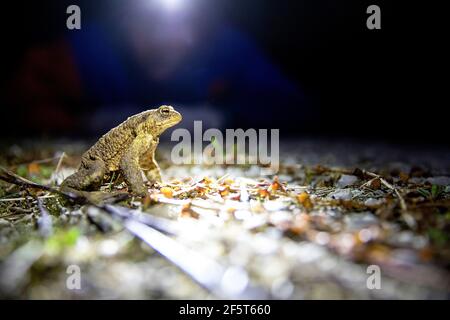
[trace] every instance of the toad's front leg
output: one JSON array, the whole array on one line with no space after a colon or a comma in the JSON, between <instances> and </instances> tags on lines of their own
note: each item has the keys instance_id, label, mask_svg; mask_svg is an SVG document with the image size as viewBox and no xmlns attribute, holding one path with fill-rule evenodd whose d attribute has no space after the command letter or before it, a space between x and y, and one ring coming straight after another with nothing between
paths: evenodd
<instances>
[{"instance_id":1,"label":"toad's front leg","mask_svg":"<svg viewBox=\"0 0 450 320\"><path fill-rule=\"evenodd\" d=\"M159 166L156 161L155 159L151 159L151 162L149 166L149 169L145 171L144 172L149 182L153 184L156 183L161 183L162 181L161 172Z\"/></svg>"},{"instance_id":2,"label":"toad's front leg","mask_svg":"<svg viewBox=\"0 0 450 320\"><path fill-rule=\"evenodd\" d=\"M142 174L140 169L139 160L142 154L144 154L148 147L152 139L152 136L148 134L143 134L136 137L124 154L120 162L119 166L122 173L125 181L133 193L140 196L145 196L147 193L142 177Z\"/></svg>"},{"instance_id":3,"label":"toad's front leg","mask_svg":"<svg viewBox=\"0 0 450 320\"><path fill-rule=\"evenodd\" d=\"M155 150L157 145L153 141L152 143L154 144L150 145L149 152L145 154L141 157L140 162L141 169L143 169L144 173L146 176L148 181L152 184L157 183L161 183L162 179L160 169L155 159Z\"/></svg>"}]
</instances>

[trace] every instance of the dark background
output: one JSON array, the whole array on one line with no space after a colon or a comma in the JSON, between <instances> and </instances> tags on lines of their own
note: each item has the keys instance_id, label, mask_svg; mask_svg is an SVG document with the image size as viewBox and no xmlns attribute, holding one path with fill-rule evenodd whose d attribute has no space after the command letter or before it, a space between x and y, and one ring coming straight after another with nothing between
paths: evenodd
<instances>
[{"instance_id":1,"label":"dark background","mask_svg":"<svg viewBox=\"0 0 450 320\"><path fill-rule=\"evenodd\" d=\"M3 139L36 138L91 138L100 135L132 114L164 104L171 104L182 112L185 119L180 126L191 127L193 120L204 120L204 127L235 128L279 128L281 137L351 137L367 141L376 140L414 144L446 144L448 139L448 95L447 50L448 34L445 30L445 9L429 2L417 3L409 1L333 1L183 0L179 9L166 8L163 0L105 1L74 1L7 1L2 3L1 28L2 32L1 119L0 133ZM81 30L66 30L66 7L74 3L81 7ZM367 30L366 25L366 9L372 3L381 7L381 30Z\"/></svg>"}]
</instances>

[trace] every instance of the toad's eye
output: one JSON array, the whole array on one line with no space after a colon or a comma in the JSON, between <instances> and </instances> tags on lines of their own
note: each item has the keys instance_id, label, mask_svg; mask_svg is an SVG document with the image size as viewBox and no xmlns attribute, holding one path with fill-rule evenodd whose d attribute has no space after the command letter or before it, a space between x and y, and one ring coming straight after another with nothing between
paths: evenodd
<instances>
[{"instance_id":1,"label":"toad's eye","mask_svg":"<svg viewBox=\"0 0 450 320\"><path fill-rule=\"evenodd\" d=\"M170 108L166 107L161 107L163 108L159 108L161 109L159 110L162 115L169 115L170 111Z\"/></svg>"}]
</instances>

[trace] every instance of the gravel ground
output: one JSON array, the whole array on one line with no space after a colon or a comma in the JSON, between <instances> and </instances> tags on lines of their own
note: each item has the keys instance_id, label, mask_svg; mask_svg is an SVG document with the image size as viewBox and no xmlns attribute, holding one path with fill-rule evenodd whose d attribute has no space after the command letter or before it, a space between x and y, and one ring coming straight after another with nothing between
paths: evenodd
<instances>
[{"instance_id":1,"label":"gravel ground","mask_svg":"<svg viewBox=\"0 0 450 320\"><path fill-rule=\"evenodd\" d=\"M450 290L449 282L450 170L450 151L443 149L403 147L345 142L307 140L285 142L280 146L282 165L276 177L263 175L260 167L255 165L235 166L170 165L168 146L160 146L159 155L165 184L149 189L151 195L144 200L130 199L114 205L141 222L129 225L89 205L68 206L52 194L42 191L25 191L5 183L0 184L0 296L10 298L43 299L99 299L108 298L131 299L203 299L226 298L319 299L448 299ZM56 184L75 169L78 157L84 148L83 144L54 143L50 144L23 143L19 146L6 147L2 153L1 164L21 175L44 184ZM143 228L142 220L157 217L164 226L156 233ZM80 270L80 289L70 289L71 273L70 265ZM124 184L104 185L105 190L124 192ZM378 284L372 276L374 267L380 271L380 289L372 288ZM70 155L59 163L63 151ZM39 159L50 159L36 164L29 164Z\"/></svg>"}]
</instances>

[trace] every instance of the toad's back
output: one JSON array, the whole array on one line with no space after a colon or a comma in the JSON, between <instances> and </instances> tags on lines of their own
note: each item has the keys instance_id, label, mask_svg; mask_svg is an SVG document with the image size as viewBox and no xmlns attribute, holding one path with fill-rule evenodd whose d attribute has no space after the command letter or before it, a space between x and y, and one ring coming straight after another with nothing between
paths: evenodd
<instances>
[{"instance_id":1,"label":"toad's back","mask_svg":"<svg viewBox=\"0 0 450 320\"><path fill-rule=\"evenodd\" d=\"M105 162L106 168L110 171L118 170L120 160L126 150L134 140L135 135L132 123L129 118L127 121L112 129L104 135L87 151L85 153L82 158L82 162L87 161L92 161L93 159L100 158Z\"/></svg>"}]
</instances>

